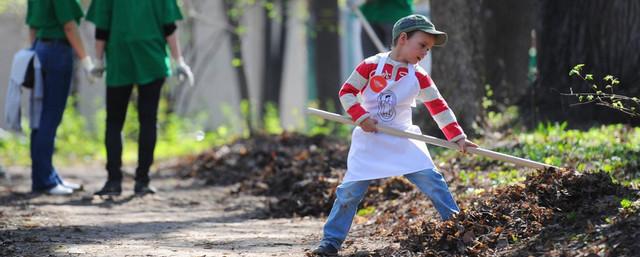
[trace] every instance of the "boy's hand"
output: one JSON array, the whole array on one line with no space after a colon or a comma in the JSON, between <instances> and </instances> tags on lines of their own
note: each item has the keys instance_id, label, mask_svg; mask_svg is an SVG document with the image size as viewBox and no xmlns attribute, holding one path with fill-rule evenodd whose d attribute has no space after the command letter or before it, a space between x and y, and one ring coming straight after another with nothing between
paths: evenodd
<instances>
[{"instance_id":1,"label":"boy's hand","mask_svg":"<svg viewBox=\"0 0 640 257\"><path fill-rule=\"evenodd\" d=\"M377 132L377 129L376 124L378 123L377 120L376 120L372 118L366 118L365 120L360 123L360 127L366 132Z\"/></svg>"},{"instance_id":2,"label":"boy's hand","mask_svg":"<svg viewBox=\"0 0 640 257\"><path fill-rule=\"evenodd\" d=\"M467 148L470 147L474 147L474 148L478 147L478 145L470 141L465 138L462 138L455 142L458 145L459 149L460 152L465 153L467 152Z\"/></svg>"}]
</instances>

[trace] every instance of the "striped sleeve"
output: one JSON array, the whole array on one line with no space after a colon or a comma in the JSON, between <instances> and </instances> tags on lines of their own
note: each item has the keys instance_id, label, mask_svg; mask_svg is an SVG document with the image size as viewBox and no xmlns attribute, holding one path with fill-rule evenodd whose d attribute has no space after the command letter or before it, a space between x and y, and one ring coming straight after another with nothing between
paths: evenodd
<instances>
[{"instance_id":1,"label":"striped sleeve","mask_svg":"<svg viewBox=\"0 0 640 257\"><path fill-rule=\"evenodd\" d=\"M417 99L424 103L432 117L449 141L453 142L466 137L453 112L448 106L448 105L444 99L440 94L435 84L428 74L423 70L416 70L416 75L420 85L420 91Z\"/></svg>"},{"instance_id":2,"label":"striped sleeve","mask_svg":"<svg viewBox=\"0 0 640 257\"><path fill-rule=\"evenodd\" d=\"M358 100L357 96L361 91L365 89L370 75L376 68L376 62L374 57L370 57L359 64L342 86L339 92L339 98L343 108L350 116L352 120L358 124L369 117L369 113L363 108Z\"/></svg>"}]
</instances>

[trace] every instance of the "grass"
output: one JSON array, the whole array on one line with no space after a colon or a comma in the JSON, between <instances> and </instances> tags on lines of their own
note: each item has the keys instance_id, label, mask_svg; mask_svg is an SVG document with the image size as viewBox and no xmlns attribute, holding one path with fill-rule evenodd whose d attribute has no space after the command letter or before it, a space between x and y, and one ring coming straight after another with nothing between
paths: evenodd
<instances>
[{"instance_id":1,"label":"grass","mask_svg":"<svg viewBox=\"0 0 640 257\"><path fill-rule=\"evenodd\" d=\"M539 125L534 131L506 133L501 139L474 140L482 146L491 149L493 145L506 145L492 150L557 166L574 168L580 171L603 171L609 173L612 177L626 185L640 185L640 129L622 125L604 125L585 130L567 129L567 123L548 123ZM166 111L168 106L165 101L161 101L158 120L158 138L155 155L157 160L195 154L247 135L237 133L244 125L237 125L244 119L236 117L228 117L230 124L211 131L202 129L206 119L204 114L188 119ZM54 161L56 165L80 164L105 161L104 134L104 110L97 112L95 123L96 127L91 130L86 119L76 111L71 97L63 121L58 131ZM524 180L525 175L520 168L481 157L467 155L461 156L458 152L435 147L430 147L435 161L444 161L454 159L459 168L458 176L466 185L473 185L481 181L485 184L498 185L518 183ZM7 166L14 165L30 165L28 131L23 135L16 135L0 131L0 164ZM325 120L318 117L308 117L305 122L307 127L298 126L297 131L311 135L320 134L331 135L349 139L352 127ZM137 112L134 105L130 105L123 133L125 143L123 157L125 164L137 161L137 135L138 131ZM278 134L284 131L280 124L277 108L268 105L263 123L265 133Z\"/></svg>"},{"instance_id":2,"label":"grass","mask_svg":"<svg viewBox=\"0 0 640 257\"><path fill-rule=\"evenodd\" d=\"M186 119L172 113L167 113L166 102L161 101L158 119L158 136L155 153L156 160L199 153L214 146L223 144L234 139L235 135L233 135L228 127L222 125L213 131L205 131L201 125L204 118L201 114L194 119ZM105 113L104 109L97 112L94 124L97 124L96 128L91 129L88 122L84 116L80 115L74 106L74 98L70 98L61 123L57 131L54 158L54 165L66 165L99 162L106 162L106 151L104 145ZM3 131L0 135L0 164L8 166L14 165L27 166L31 163L29 152L30 132L26 123L22 127L27 129L20 135ZM134 105L130 105L127 113L127 117L123 131L124 142L123 151L123 162L128 163L135 163L137 159L137 142L139 127L138 120L138 113Z\"/></svg>"},{"instance_id":3,"label":"grass","mask_svg":"<svg viewBox=\"0 0 640 257\"><path fill-rule=\"evenodd\" d=\"M584 131L580 130L567 129L567 123L540 124L534 131L511 133L496 141L483 139L475 140L483 147L500 152L557 166L573 168L582 172L591 172L602 171L606 172L619 182L625 185L640 185L640 129L618 124L594 127ZM522 169L510 164L494 161L483 157L466 155L462 156L454 150L438 150L434 156L435 160L442 161L454 159L459 168L459 177L464 184L471 185L489 183L493 185L511 184L523 181L525 176ZM494 148L493 145L507 145Z\"/></svg>"}]
</instances>

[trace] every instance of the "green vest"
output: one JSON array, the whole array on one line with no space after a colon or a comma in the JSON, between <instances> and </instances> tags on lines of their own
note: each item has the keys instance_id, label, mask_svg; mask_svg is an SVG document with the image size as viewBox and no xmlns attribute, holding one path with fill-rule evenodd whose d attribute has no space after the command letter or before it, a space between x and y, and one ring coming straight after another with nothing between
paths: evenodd
<instances>
[{"instance_id":1,"label":"green vest","mask_svg":"<svg viewBox=\"0 0 640 257\"><path fill-rule=\"evenodd\" d=\"M108 30L110 34L106 47L106 84L110 87L134 84L146 84L163 77L170 76L169 61L167 53L167 45L164 33L164 25L173 23L183 18L176 0L93 0L87 14L87 20L93 22L97 28Z\"/></svg>"},{"instance_id":2,"label":"green vest","mask_svg":"<svg viewBox=\"0 0 640 257\"><path fill-rule=\"evenodd\" d=\"M403 17L413 14L414 11L413 6L413 0L370 0L363 4L360 8L363 14L370 23L387 23L394 24L398 20Z\"/></svg>"},{"instance_id":3,"label":"green vest","mask_svg":"<svg viewBox=\"0 0 640 257\"><path fill-rule=\"evenodd\" d=\"M75 20L78 24L84 15L78 0L28 0L26 19L26 24L31 28L37 30L36 34L36 38L57 39L65 39L64 24L70 21Z\"/></svg>"}]
</instances>

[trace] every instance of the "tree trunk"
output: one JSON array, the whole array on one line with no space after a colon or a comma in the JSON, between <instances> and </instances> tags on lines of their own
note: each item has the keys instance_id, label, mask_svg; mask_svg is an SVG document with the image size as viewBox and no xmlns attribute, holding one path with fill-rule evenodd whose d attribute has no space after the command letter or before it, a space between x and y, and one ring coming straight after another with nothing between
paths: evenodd
<instances>
[{"instance_id":1,"label":"tree trunk","mask_svg":"<svg viewBox=\"0 0 640 257\"><path fill-rule=\"evenodd\" d=\"M601 80L606 75L612 75L619 78L621 84L616 89L616 93L633 96L640 96L640 73L638 69L640 65L640 31L640 2L631 0L609 1L594 0L572 1L543 0L540 9L538 29L539 39L539 57L538 66L540 74L536 103L539 107L541 116L550 120L565 120L584 125L589 125L595 122L633 122L633 118L625 114L600 106L592 105L568 106L578 100L573 97L562 97L560 93L569 93L572 88L576 92L589 91L590 84L568 75L569 70L577 64L585 64L584 73L593 73L596 84L603 87L607 84Z\"/></svg>"},{"instance_id":2,"label":"tree trunk","mask_svg":"<svg viewBox=\"0 0 640 257\"><path fill-rule=\"evenodd\" d=\"M531 31L535 29L536 21L535 0L492 0L483 2L483 31L485 35L484 54L484 62L486 82L493 89L495 101L506 106L519 103L528 92L531 85L528 78L528 66L529 62L528 51L531 46Z\"/></svg>"},{"instance_id":3,"label":"tree trunk","mask_svg":"<svg viewBox=\"0 0 640 257\"><path fill-rule=\"evenodd\" d=\"M234 29L229 30L232 51L233 63L234 63L238 81L241 100L241 109L245 117L245 121L249 130L249 135L252 135L255 128L252 121L252 111L251 102L249 96L248 82L244 67L244 61L242 49L242 42L240 37L235 30L239 25L240 16L231 16L232 10L234 8L241 8L233 5L235 1L231 0L224 0L224 7L228 24ZM242 105L246 104L246 106Z\"/></svg>"},{"instance_id":4,"label":"tree trunk","mask_svg":"<svg viewBox=\"0 0 640 257\"><path fill-rule=\"evenodd\" d=\"M432 77L441 93L457 117L460 124L468 134L473 133L471 126L480 111L480 103L484 88L483 74L485 74L483 52L485 41L481 20L482 14L482 1L450 0L431 0L431 7L432 19L437 29L447 32L449 37L447 45L442 48L433 48L433 60ZM429 133L433 133L437 128L434 122L425 122L428 115L424 108L420 108L420 117L414 120L428 128Z\"/></svg>"},{"instance_id":5,"label":"tree trunk","mask_svg":"<svg viewBox=\"0 0 640 257\"><path fill-rule=\"evenodd\" d=\"M333 111L340 110L338 103L338 92L341 85L340 72L339 24L338 0L313 0L311 3L311 22L312 38L315 34L314 62L316 90L317 88L317 95L321 108Z\"/></svg>"},{"instance_id":6,"label":"tree trunk","mask_svg":"<svg viewBox=\"0 0 640 257\"><path fill-rule=\"evenodd\" d=\"M265 66L263 77L264 86L262 91L261 102L263 105L261 109L261 117L264 117L265 110L267 102L273 104L277 107L279 107L282 82L285 49L286 45L286 41L288 14L288 0L279 0L274 2L276 10L274 13L276 16L269 15L269 10L265 9L267 13L265 16L265 38L264 49L265 53L264 58Z\"/></svg>"}]
</instances>

